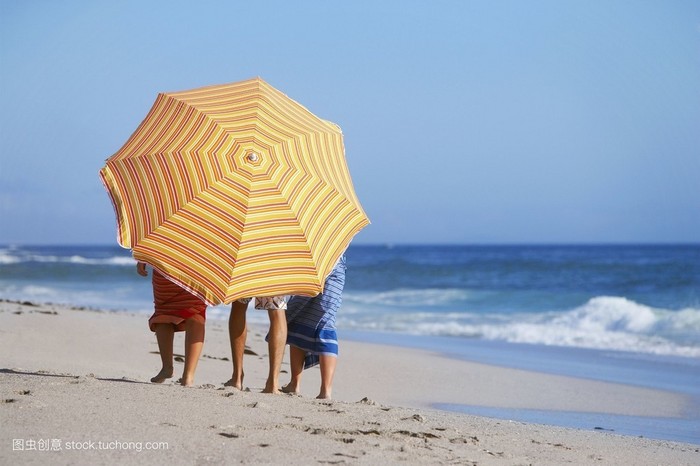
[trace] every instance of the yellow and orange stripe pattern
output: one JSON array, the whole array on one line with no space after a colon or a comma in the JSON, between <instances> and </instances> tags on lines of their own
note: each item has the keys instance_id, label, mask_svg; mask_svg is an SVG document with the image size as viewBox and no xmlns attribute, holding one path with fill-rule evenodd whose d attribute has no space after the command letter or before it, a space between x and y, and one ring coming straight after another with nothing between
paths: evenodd
<instances>
[{"instance_id":1,"label":"yellow and orange stripe pattern","mask_svg":"<svg viewBox=\"0 0 700 466\"><path fill-rule=\"evenodd\" d=\"M315 295L322 291L325 278L354 235L370 223L355 193L346 161L342 133L337 125L319 118L260 78L185 91L159 94L149 114L121 149L108 159L100 176L113 202L117 219L119 245L132 250L135 259L150 264L171 280L211 304L228 303L243 297L290 294Z\"/></svg>"}]
</instances>

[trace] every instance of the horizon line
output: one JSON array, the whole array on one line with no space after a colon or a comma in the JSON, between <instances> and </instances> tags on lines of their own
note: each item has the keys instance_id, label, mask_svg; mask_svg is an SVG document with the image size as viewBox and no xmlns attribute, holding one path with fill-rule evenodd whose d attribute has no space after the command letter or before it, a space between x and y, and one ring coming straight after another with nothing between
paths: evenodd
<instances>
[{"instance_id":1,"label":"horizon line","mask_svg":"<svg viewBox=\"0 0 700 466\"><path fill-rule=\"evenodd\" d=\"M700 241L554 241L550 242L540 241L505 242L408 242L390 242L386 241L368 242L363 241L349 244L350 246L383 247L389 248L394 247L443 246L447 247L466 246L486 247L493 246L513 247L518 246L584 246L700 246ZM130 248L123 248L117 243L88 242L84 243L72 242L45 243L33 242L22 243L18 242L0 242L0 247L72 247L89 247L117 247L128 250Z\"/></svg>"}]
</instances>

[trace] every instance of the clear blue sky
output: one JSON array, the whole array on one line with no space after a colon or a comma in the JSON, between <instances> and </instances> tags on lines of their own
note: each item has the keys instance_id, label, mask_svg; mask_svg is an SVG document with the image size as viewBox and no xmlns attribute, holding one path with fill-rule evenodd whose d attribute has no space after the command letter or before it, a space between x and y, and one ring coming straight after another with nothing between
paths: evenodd
<instances>
[{"instance_id":1,"label":"clear blue sky","mask_svg":"<svg viewBox=\"0 0 700 466\"><path fill-rule=\"evenodd\" d=\"M356 237L356 243L700 242L700 2L695 0L515 1L482 0L369 1L75 1L1 0L0 15L0 244L117 244L113 209L97 175L106 158L118 150L146 115L158 92L182 90L260 76L320 116L338 123L344 130L348 161L358 195L373 223Z\"/></svg>"}]
</instances>

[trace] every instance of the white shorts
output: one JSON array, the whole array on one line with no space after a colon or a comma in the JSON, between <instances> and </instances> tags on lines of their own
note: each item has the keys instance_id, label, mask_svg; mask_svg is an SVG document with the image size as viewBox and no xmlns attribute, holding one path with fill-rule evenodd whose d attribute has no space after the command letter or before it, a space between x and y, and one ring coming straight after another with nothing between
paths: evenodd
<instances>
[{"instance_id":1,"label":"white shorts","mask_svg":"<svg viewBox=\"0 0 700 466\"><path fill-rule=\"evenodd\" d=\"M262 310L287 310L286 296L274 296L270 297L255 297L255 309ZM252 298L242 298L237 300L237 302L248 305Z\"/></svg>"}]
</instances>

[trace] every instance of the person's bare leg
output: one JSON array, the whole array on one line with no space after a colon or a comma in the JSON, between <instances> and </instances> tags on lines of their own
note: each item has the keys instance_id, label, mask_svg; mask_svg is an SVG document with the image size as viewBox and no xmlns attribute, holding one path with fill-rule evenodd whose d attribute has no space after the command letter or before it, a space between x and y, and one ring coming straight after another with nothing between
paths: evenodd
<instances>
[{"instance_id":1,"label":"person's bare leg","mask_svg":"<svg viewBox=\"0 0 700 466\"><path fill-rule=\"evenodd\" d=\"M194 375L202 351L205 334L205 319L200 315L195 315L185 321L185 363L183 371L183 375L180 382L184 386L191 386L194 382Z\"/></svg>"},{"instance_id":2,"label":"person's bare leg","mask_svg":"<svg viewBox=\"0 0 700 466\"><path fill-rule=\"evenodd\" d=\"M243 368L243 360L247 335L246 313L248 305L237 301L233 302L229 318L229 334L232 357L233 370L231 379L223 385L230 386L242 390L243 386L244 373Z\"/></svg>"},{"instance_id":3,"label":"person's bare leg","mask_svg":"<svg viewBox=\"0 0 700 466\"><path fill-rule=\"evenodd\" d=\"M159 323L155 325L155 331L162 363L162 367L159 373L151 379L151 382L156 383L162 383L166 380L173 377L173 349L174 333L175 327L171 324Z\"/></svg>"},{"instance_id":4,"label":"person's bare leg","mask_svg":"<svg viewBox=\"0 0 700 466\"><path fill-rule=\"evenodd\" d=\"M305 351L295 346L290 345L290 357L291 377L289 383L280 390L286 393L299 393L300 389L301 378L304 366L304 362L306 354Z\"/></svg>"},{"instance_id":5,"label":"person's bare leg","mask_svg":"<svg viewBox=\"0 0 700 466\"><path fill-rule=\"evenodd\" d=\"M332 396L332 389L333 379L337 363L337 357L329 355L320 355L321 388L317 399L330 399Z\"/></svg>"},{"instance_id":6,"label":"person's bare leg","mask_svg":"<svg viewBox=\"0 0 700 466\"><path fill-rule=\"evenodd\" d=\"M287 334L287 326L285 310L268 310L270 322L270 328L268 336L269 368L268 378L263 393L268 393L277 394L280 388L279 381L279 375L284 354Z\"/></svg>"}]
</instances>

